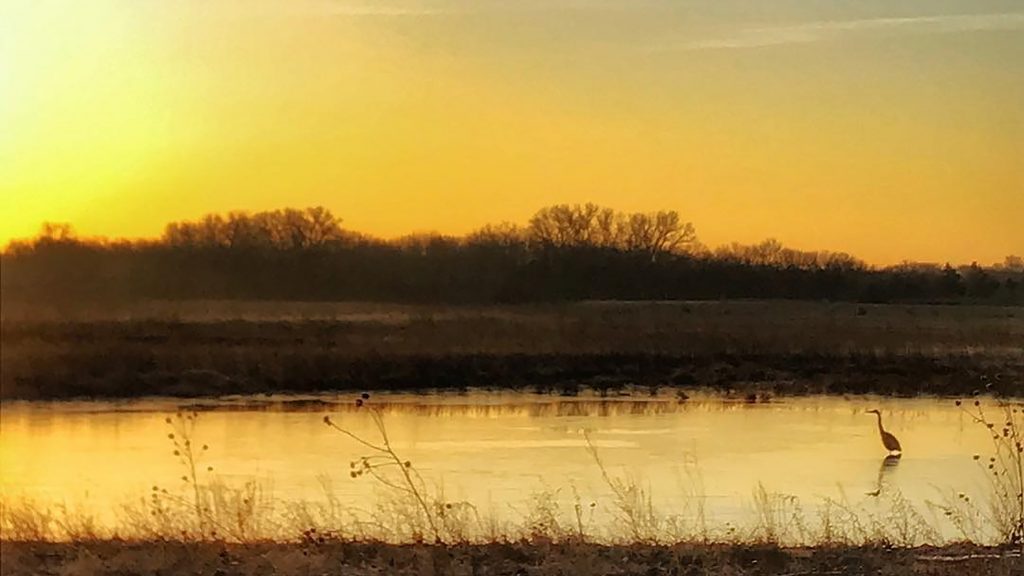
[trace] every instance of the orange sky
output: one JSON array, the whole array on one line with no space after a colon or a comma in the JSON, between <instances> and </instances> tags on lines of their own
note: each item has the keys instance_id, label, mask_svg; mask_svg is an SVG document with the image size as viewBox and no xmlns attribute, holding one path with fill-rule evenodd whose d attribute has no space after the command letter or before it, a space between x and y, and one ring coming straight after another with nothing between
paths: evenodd
<instances>
[{"instance_id":1,"label":"orange sky","mask_svg":"<svg viewBox=\"0 0 1024 576\"><path fill-rule=\"evenodd\" d=\"M676 209L695 224L704 243L753 242L772 236L796 248L844 250L878 264L912 260L992 263L1024 246L1024 18L1024 11L1016 1L972 0L885 2L786 2L630 0L374 0L248 0L145 2L126 0L7 0L0 6L0 242L35 233L43 220L72 222L83 235L153 236L170 220L197 218L207 212L325 204L350 228L387 237L425 229L459 234L491 221L525 222L538 207L555 203L592 201L623 210Z\"/></svg>"}]
</instances>

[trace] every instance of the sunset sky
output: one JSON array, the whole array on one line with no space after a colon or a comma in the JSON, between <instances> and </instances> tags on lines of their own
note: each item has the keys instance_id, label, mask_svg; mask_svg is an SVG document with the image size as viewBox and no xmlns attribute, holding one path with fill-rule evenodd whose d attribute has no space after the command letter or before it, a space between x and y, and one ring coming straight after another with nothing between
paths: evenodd
<instances>
[{"instance_id":1,"label":"sunset sky","mask_svg":"<svg viewBox=\"0 0 1024 576\"><path fill-rule=\"evenodd\" d=\"M704 243L753 242L772 236L795 248L845 250L878 265L910 260L993 263L1024 248L1024 5L1018 0L219 0L1 0L0 13L0 242L35 233L43 220L72 222L82 235L157 236L166 222L220 211L325 205L343 218L345 227L384 236L431 230L460 234L489 222L524 222L542 205L591 201L622 210L677 209L694 224Z\"/></svg>"}]
</instances>

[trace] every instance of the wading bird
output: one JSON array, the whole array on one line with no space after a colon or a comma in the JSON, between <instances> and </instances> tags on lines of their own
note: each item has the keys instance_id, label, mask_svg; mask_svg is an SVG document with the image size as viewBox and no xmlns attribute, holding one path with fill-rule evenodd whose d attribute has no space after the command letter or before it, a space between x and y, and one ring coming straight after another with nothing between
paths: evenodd
<instances>
[{"instance_id":1,"label":"wading bird","mask_svg":"<svg viewBox=\"0 0 1024 576\"><path fill-rule=\"evenodd\" d=\"M878 419L878 428L883 446L891 453L902 453L901 445L895 436L885 430L882 425L880 412L876 409L867 411L867 413L875 414Z\"/></svg>"}]
</instances>

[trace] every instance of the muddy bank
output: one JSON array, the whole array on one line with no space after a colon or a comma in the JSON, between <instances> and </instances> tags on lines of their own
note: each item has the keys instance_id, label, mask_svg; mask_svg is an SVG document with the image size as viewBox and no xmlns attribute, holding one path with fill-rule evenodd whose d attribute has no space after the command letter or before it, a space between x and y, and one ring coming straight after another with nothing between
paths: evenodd
<instances>
[{"instance_id":1,"label":"muddy bank","mask_svg":"<svg viewBox=\"0 0 1024 576\"><path fill-rule=\"evenodd\" d=\"M681 390L707 389L745 397L770 395L829 394L933 395L968 396L975 394L1020 395L1024 389L1024 364L1009 360L997 362L969 357L880 357L868 355L829 356L800 354L784 355L731 355L683 356L631 354L380 356L353 357L345 354L319 353L270 354L245 358L221 358L216 349L188 363L168 362L154 355L138 356L126 350L95 357L71 353L37 365L32 371L3 375L2 397L8 399L53 399L79 397L127 398L151 395L189 397L290 392L458 390L472 388L504 388L573 395L587 388L611 395L626 387L673 387Z\"/></svg>"},{"instance_id":2,"label":"muddy bank","mask_svg":"<svg viewBox=\"0 0 1024 576\"><path fill-rule=\"evenodd\" d=\"M804 549L781 549L773 546L681 545L664 546L652 545L609 546L581 543L505 543L443 546L309 541L295 544L266 543L233 545L216 543L138 542L109 541L68 544L1 542L0 574L11 576L45 574L203 574L220 576L325 574L368 575L387 574L398 575L596 575L781 575L785 574L878 575L928 574L933 576L976 574L1007 576L1024 574L1024 565L1018 553L971 546L907 549L829 547Z\"/></svg>"}]
</instances>

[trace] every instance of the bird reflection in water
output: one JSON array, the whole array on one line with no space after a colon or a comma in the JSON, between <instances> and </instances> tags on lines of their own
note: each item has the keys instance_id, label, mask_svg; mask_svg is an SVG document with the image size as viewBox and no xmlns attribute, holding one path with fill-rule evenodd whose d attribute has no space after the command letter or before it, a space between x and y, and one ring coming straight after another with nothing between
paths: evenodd
<instances>
[{"instance_id":1,"label":"bird reflection in water","mask_svg":"<svg viewBox=\"0 0 1024 576\"><path fill-rule=\"evenodd\" d=\"M869 496L876 497L880 495L888 475L894 473L901 459L901 454L897 454L887 456L883 459L880 465L876 481L876 489L865 494Z\"/></svg>"}]
</instances>

